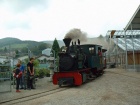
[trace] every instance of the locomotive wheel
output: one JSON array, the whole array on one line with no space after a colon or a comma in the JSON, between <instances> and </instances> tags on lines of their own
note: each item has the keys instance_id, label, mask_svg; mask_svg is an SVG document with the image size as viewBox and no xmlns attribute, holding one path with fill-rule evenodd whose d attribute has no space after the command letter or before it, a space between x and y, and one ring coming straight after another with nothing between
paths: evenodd
<instances>
[{"instance_id":1,"label":"locomotive wheel","mask_svg":"<svg viewBox=\"0 0 140 105\"><path fill-rule=\"evenodd\" d=\"M60 83L59 85L60 89L62 86Z\"/></svg>"},{"instance_id":2,"label":"locomotive wheel","mask_svg":"<svg viewBox=\"0 0 140 105\"><path fill-rule=\"evenodd\" d=\"M60 87L62 87L62 82L64 81L58 81L59 88Z\"/></svg>"},{"instance_id":3,"label":"locomotive wheel","mask_svg":"<svg viewBox=\"0 0 140 105\"><path fill-rule=\"evenodd\" d=\"M103 71L99 74L103 75L104 73L104 71Z\"/></svg>"},{"instance_id":4,"label":"locomotive wheel","mask_svg":"<svg viewBox=\"0 0 140 105\"><path fill-rule=\"evenodd\" d=\"M99 77L100 75L99 71L96 72L96 77Z\"/></svg>"}]
</instances>

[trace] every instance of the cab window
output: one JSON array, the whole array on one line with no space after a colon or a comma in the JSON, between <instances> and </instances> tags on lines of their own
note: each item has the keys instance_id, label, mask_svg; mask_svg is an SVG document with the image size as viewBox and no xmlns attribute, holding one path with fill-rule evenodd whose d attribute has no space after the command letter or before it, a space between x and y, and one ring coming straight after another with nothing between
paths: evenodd
<instances>
[{"instance_id":1,"label":"cab window","mask_svg":"<svg viewBox=\"0 0 140 105\"><path fill-rule=\"evenodd\" d=\"M94 52L94 47L89 47L89 53L93 54Z\"/></svg>"}]
</instances>

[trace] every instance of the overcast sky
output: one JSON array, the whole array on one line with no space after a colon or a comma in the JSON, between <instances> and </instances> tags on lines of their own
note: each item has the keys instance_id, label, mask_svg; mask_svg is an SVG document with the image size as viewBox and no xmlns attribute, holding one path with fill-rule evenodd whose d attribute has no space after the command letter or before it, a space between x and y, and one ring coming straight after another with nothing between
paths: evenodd
<instances>
[{"instance_id":1,"label":"overcast sky","mask_svg":"<svg viewBox=\"0 0 140 105\"><path fill-rule=\"evenodd\" d=\"M33 40L37 41L48 40L54 40L55 38L59 39L63 39L66 33L70 30L74 28L77 28L82 30L80 31L86 32L88 37L96 37L100 35L101 33L104 37L105 36L108 30L122 30L127 24L134 13L138 7L140 3L140 0L0 0L0 38L9 37L13 37L18 38L22 40Z\"/></svg>"}]
</instances>

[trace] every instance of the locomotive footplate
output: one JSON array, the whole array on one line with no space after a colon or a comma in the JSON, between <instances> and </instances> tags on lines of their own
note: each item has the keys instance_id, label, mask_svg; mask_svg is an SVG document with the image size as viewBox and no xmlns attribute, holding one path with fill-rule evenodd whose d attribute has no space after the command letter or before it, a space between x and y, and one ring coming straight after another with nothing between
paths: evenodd
<instances>
[{"instance_id":1,"label":"locomotive footplate","mask_svg":"<svg viewBox=\"0 0 140 105\"><path fill-rule=\"evenodd\" d=\"M74 78L70 77L66 77L68 78L59 78L58 80L58 84L59 86L64 85L73 85L74 83Z\"/></svg>"}]
</instances>

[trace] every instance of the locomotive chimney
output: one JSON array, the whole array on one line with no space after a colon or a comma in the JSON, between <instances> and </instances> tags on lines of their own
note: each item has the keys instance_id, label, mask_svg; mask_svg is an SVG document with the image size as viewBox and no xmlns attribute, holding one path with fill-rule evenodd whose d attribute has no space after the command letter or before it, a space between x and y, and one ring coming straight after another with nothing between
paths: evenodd
<instances>
[{"instance_id":1,"label":"locomotive chimney","mask_svg":"<svg viewBox=\"0 0 140 105\"><path fill-rule=\"evenodd\" d=\"M71 40L71 38L67 38L63 39L64 42L67 48L68 47L69 47Z\"/></svg>"},{"instance_id":2,"label":"locomotive chimney","mask_svg":"<svg viewBox=\"0 0 140 105\"><path fill-rule=\"evenodd\" d=\"M78 45L80 45L80 40L78 38Z\"/></svg>"}]
</instances>

